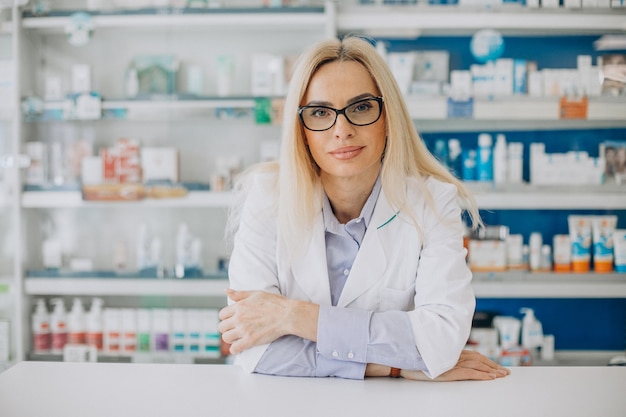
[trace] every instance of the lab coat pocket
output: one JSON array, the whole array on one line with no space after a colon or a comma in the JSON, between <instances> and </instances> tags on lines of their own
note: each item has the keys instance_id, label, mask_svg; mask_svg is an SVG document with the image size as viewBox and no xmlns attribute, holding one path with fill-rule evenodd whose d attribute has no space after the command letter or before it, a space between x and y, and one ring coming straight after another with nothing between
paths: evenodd
<instances>
[{"instance_id":1,"label":"lab coat pocket","mask_svg":"<svg viewBox=\"0 0 626 417\"><path fill-rule=\"evenodd\" d=\"M415 287L414 284L405 289L383 288L381 292L380 311L396 310L407 311L413 309L414 305Z\"/></svg>"}]
</instances>

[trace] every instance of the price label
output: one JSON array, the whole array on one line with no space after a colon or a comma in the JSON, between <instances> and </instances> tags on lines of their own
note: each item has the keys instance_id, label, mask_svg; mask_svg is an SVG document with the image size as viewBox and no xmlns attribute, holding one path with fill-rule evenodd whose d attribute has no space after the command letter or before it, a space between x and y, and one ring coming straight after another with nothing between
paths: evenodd
<instances>
[{"instance_id":1,"label":"price label","mask_svg":"<svg viewBox=\"0 0 626 417\"><path fill-rule=\"evenodd\" d=\"M588 101L587 97L578 98L574 98L562 97L560 100L560 105L559 114L561 119L586 119L588 112Z\"/></svg>"}]
</instances>

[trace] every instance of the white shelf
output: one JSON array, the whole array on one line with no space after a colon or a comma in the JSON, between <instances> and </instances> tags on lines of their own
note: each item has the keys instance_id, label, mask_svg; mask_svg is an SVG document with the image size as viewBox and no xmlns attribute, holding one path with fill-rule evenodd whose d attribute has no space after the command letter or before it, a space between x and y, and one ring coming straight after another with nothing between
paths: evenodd
<instances>
[{"instance_id":1,"label":"white shelf","mask_svg":"<svg viewBox=\"0 0 626 417\"><path fill-rule=\"evenodd\" d=\"M616 209L621 210L626 208L626 186L612 186L608 185L590 186L536 186L520 184L495 187L493 183L479 182L466 183L473 192L480 209L519 209L523 210L530 209Z\"/></svg>"},{"instance_id":2,"label":"white shelf","mask_svg":"<svg viewBox=\"0 0 626 417\"><path fill-rule=\"evenodd\" d=\"M562 8L554 9L534 9L516 5L505 5L489 9L477 7L451 6L432 6L420 4L415 6L339 6L337 13L337 27L339 33L365 32L373 36L384 36L415 37L425 34L470 34L484 28L490 28L514 35L567 34L594 34L620 32L626 31L626 10L613 9L583 10L574 10Z\"/></svg>"},{"instance_id":3,"label":"white shelf","mask_svg":"<svg viewBox=\"0 0 626 417\"><path fill-rule=\"evenodd\" d=\"M99 296L193 296L226 297L225 291L228 286L228 279L155 279L147 278L143 279L121 278L110 279L104 278L25 278L24 283L24 292L29 295Z\"/></svg>"},{"instance_id":4,"label":"white shelf","mask_svg":"<svg viewBox=\"0 0 626 417\"><path fill-rule=\"evenodd\" d=\"M220 31L230 30L239 31L243 28L247 30L303 30L324 27L328 24L328 17L322 8L300 9L294 8L272 11L261 8L257 9L217 9L200 13L125 14L97 15L92 16L95 31L102 29L122 29L127 30L150 29L154 30L173 29ZM54 16L50 17L27 17L22 20L22 24L25 29L36 30L48 33L62 34L70 21L70 16Z\"/></svg>"},{"instance_id":5,"label":"white shelf","mask_svg":"<svg viewBox=\"0 0 626 417\"><path fill-rule=\"evenodd\" d=\"M550 273L538 274L508 272L504 273L474 273L473 287L477 297L482 298L626 298L626 274L554 274ZM130 279L118 278L114 279L98 278L26 278L24 281L25 293L31 295L100 296L141 296L148 295L225 297L225 290L228 286L228 279L181 279Z\"/></svg>"},{"instance_id":6,"label":"white shelf","mask_svg":"<svg viewBox=\"0 0 626 417\"><path fill-rule=\"evenodd\" d=\"M22 193L22 207L27 208L84 208L107 207L171 207L226 208L231 204L232 194L228 192L193 191L181 198L170 198L156 199L148 198L136 201L118 201L114 202L102 201L83 201L81 192L77 191L31 191Z\"/></svg>"},{"instance_id":7,"label":"white shelf","mask_svg":"<svg viewBox=\"0 0 626 417\"><path fill-rule=\"evenodd\" d=\"M474 99L474 113L472 119L455 119L447 120L447 96L419 96L411 95L406 97L406 101L410 115L416 121L428 120L433 121L461 121L465 120L468 124L474 121L491 121L528 122L527 128L533 128L537 122L550 122L555 123L555 127L566 126L571 123L583 127L586 123L613 126L617 123L621 125L626 125L626 100L607 97L594 97L589 99L587 119L571 119L567 120L559 118L559 98L555 97L538 98L525 96L501 97L492 100L484 99Z\"/></svg>"},{"instance_id":8,"label":"white shelf","mask_svg":"<svg viewBox=\"0 0 626 417\"><path fill-rule=\"evenodd\" d=\"M476 297L481 298L626 298L626 274L613 273L609 274L596 274L592 273L578 274L511 272L504 272L500 273L474 273L474 279L472 284Z\"/></svg>"}]
</instances>

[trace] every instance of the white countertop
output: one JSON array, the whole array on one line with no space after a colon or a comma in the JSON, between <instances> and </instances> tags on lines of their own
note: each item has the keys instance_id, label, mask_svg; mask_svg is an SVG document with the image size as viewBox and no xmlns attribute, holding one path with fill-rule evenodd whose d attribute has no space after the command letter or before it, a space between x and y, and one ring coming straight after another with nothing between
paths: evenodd
<instances>
[{"instance_id":1,"label":"white countertop","mask_svg":"<svg viewBox=\"0 0 626 417\"><path fill-rule=\"evenodd\" d=\"M513 367L508 377L492 381L468 381L448 383L420 382L387 378L374 378L358 381L329 378L292 378L247 374L233 365L198 365L23 362L0 374L0 417L108 417L137 416L144 417L247 416L279 416L302 417L306 416L379 417L421 416L487 417L491 416L522 417L536 416L599 417L626 416L626 367Z\"/></svg>"}]
</instances>

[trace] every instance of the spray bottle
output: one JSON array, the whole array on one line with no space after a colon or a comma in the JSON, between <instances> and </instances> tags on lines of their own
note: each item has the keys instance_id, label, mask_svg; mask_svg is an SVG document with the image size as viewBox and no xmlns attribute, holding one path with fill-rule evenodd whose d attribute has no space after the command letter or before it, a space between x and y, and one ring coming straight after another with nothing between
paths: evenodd
<instances>
[{"instance_id":1,"label":"spray bottle","mask_svg":"<svg viewBox=\"0 0 626 417\"><path fill-rule=\"evenodd\" d=\"M55 354L59 354L63 353L63 349L68 340L67 323L67 315L64 303L61 298L55 298L50 301L53 307L53 310L50 318L51 336L51 352Z\"/></svg>"},{"instance_id":2,"label":"spray bottle","mask_svg":"<svg viewBox=\"0 0 626 417\"><path fill-rule=\"evenodd\" d=\"M50 321L50 317L44 299L38 299L36 303L36 307L32 317L32 334L33 338L32 342L33 346L33 353L38 354L49 353L51 348Z\"/></svg>"}]
</instances>

